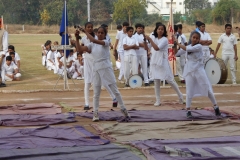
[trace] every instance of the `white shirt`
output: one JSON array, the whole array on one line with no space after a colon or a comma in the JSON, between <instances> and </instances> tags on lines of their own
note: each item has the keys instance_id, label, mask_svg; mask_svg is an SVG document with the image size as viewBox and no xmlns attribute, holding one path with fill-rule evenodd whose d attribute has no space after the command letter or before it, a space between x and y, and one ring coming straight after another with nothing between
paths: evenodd
<instances>
[{"instance_id":1,"label":"white shirt","mask_svg":"<svg viewBox=\"0 0 240 160\"><path fill-rule=\"evenodd\" d=\"M55 55L54 59L55 57L55 63L58 67L59 63L58 58L61 58L62 57L61 53L56 51L54 57Z\"/></svg>"},{"instance_id":2,"label":"white shirt","mask_svg":"<svg viewBox=\"0 0 240 160\"><path fill-rule=\"evenodd\" d=\"M79 61L80 60L76 60L74 63L74 64L76 67L76 69L80 69L81 65L82 66Z\"/></svg>"},{"instance_id":3,"label":"white shirt","mask_svg":"<svg viewBox=\"0 0 240 160\"><path fill-rule=\"evenodd\" d=\"M88 36L85 36L83 37L81 42L83 42L81 43L85 45L83 46L87 46L91 43L90 40L86 37ZM84 58L90 59L93 60L93 58L92 54L90 54L86 52L84 54Z\"/></svg>"},{"instance_id":4,"label":"white shirt","mask_svg":"<svg viewBox=\"0 0 240 160\"><path fill-rule=\"evenodd\" d=\"M6 31L5 30L2 38L3 47L3 51L0 51L0 56L5 55L6 55L6 54L8 51L8 32Z\"/></svg>"},{"instance_id":5,"label":"white shirt","mask_svg":"<svg viewBox=\"0 0 240 160\"><path fill-rule=\"evenodd\" d=\"M73 59L72 56L68 56L70 57L66 58L66 65L70 65L70 62L74 60ZM64 66L64 58L63 56L60 60Z\"/></svg>"},{"instance_id":6,"label":"white shirt","mask_svg":"<svg viewBox=\"0 0 240 160\"><path fill-rule=\"evenodd\" d=\"M210 36L207 32L202 33L200 30L199 32L201 36L200 40L208 40L208 41L212 40ZM203 45L202 48L205 49L209 49L209 46L207 46Z\"/></svg>"},{"instance_id":7,"label":"white shirt","mask_svg":"<svg viewBox=\"0 0 240 160\"><path fill-rule=\"evenodd\" d=\"M106 40L110 41L108 42L111 43L111 39L109 35L107 33L106 38Z\"/></svg>"},{"instance_id":8,"label":"white shirt","mask_svg":"<svg viewBox=\"0 0 240 160\"><path fill-rule=\"evenodd\" d=\"M50 61L54 62L54 52L52 52L51 50L47 52L47 62L52 63L48 60L52 60Z\"/></svg>"},{"instance_id":9,"label":"white shirt","mask_svg":"<svg viewBox=\"0 0 240 160\"><path fill-rule=\"evenodd\" d=\"M144 38L143 34L140 34L136 33L132 36L137 40L138 43L144 43ZM146 49L145 51L144 47L139 47L139 50L136 51L140 53L141 52L142 52L146 53Z\"/></svg>"},{"instance_id":10,"label":"white shirt","mask_svg":"<svg viewBox=\"0 0 240 160\"><path fill-rule=\"evenodd\" d=\"M222 45L222 54L227 55L234 55L235 53L234 49L234 45L238 44L237 43L237 40L235 36L236 35L231 34L230 36L227 36L225 32L224 34L221 35L218 40L218 43L222 43L223 47Z\"/></svg>"},{"instance_id":11,"label":"white shirt","mask_svg":"<svg viewBox=\"0 0 240 160\"><path fill-rule=\"evenodd\" d=\"M3 67L3 71L4 70L6 74L12 75L14 72L14 70L18 68L14 63L11 63L9 66L5 63Z\"/></svg>"},{"instance_id":12,"label":"white shirt","mask_svg":"<svg viewBox=\"0 0 240 160\"><path fill-rule=\"evenodd\" d=\"M118 42L118 46L117 51L119 52L123 52L124 51L123 44L123 39L128 35L122 31L124 30L120 31L119 31L116 37L117 40L120 40Z\"/></svg>"},{"instance_id":13,"label":"white shirt","mask_svg":"<svg viewBox=\"0 0 240 160\"><path fill-rule=\"evenodd\" d=\"M20 61L20 57L18 53L16 51L15 54L14 63L17 64L17 61ZM5 56L5 60L7 56L11 56L10 55L8 51Z\"/></svg>"},{"instance_id":14,"label":"white shirt","mask_svg":"<svg viewBox=\"0 0 240 160\"><path fill-rule=\"evenodd\" d=\"M93 57L94 61L93 66L93 70L95 71L106 68L111 67L110 57L109 42L108 40L103 40L105 43L105 45L100 45L95 43L91 43L87 46L90 51L91 49L91 54Z\"/></svg>"},{"instance_id":15,"label":"white shirt","mask_svg":"<svg viewBox=\"0 0 240 160\"><path fill-rule=\"evenodd\" d=\"M133 37L126 36L123 40L123 45L125 45L125 44L129 46L136 44L138 47L139 45L139 44L137 40L132 36ZM136 57L136 50L134 49L130 49L128 50L124 50L124 56L127 55L135 55Z\"/></svg>"}]
</instances>

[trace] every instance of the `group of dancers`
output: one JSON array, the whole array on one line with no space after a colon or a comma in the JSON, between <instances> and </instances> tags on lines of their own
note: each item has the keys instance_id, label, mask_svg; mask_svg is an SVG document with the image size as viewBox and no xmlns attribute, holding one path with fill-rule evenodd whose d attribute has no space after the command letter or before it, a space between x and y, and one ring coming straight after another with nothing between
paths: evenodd
<instances>
[{"instance_id":1,"label":"group of dancers","mask_svg":"<svg viewBox=\"0 0 240 160\"><path fill-rule=\"evenodd\" d=\"M154 105L159 106L161 105L160 96L160 84L161 80L166 80L176 92L179 98L179 104L185 104L184 98L173 76L168 59L168 43L166 27L163 23L157 23L156 27L150 36L145 35L143 31L138 31L143 29L143 27L140 23L136 28L137 36L133 36L133 27L129 27L127 22L123 22L123 30L118 33L114 49L118 46L118 52L120 59L123 63L124 68L120 70L119 79L123 76L128 79L130 74L138 74L138 63L141 58L146 56L147 50L151 50L151 56L150 69L151 75L154 80L156 101ZM99 99L101 91L101 86L105 87L110 94L116 107L119 102L121 111L126 118L131 118L125 106L120 93L117 87L116 81L110 59L110 49L111 45L107 31L106 26L101 26L97 29L96 36L93 32L93 23L87 22L84 28L80 27L80 30L76 30L75 34L76 42L76 49L79 54L84 54L84 67L85 87L84 91L85 97L85 110L89 110L89 89L92 82L94 93L93 100L93 106L94 112L93 117L93 121L99 121L98 111L99 107ZM193 117L190 110L192 98L198 96L206 96L211 100L216 116L220 116L221 114L218 106L210 83L204 69L204 63L205 59L204 54L204 45L201 44L201 34L197 31L192 31L190 39L190 44L186 45L186 43L179 41L178 37L173 36L176 45L173 47L177 48L179 56L185 55L185 63L183 73L186 85L186 105L187 111L186 116L189 118ZM86 35L81 39L80 32L82 32ZM145 56L143 53L139 53L144 50ZM141 68L143 72L145 69ZM127 86L127 79L125 82ZM144 59L143 64L145 64ZM143 75L145 83L145 78Z\"/></svg>"}]
</instances>

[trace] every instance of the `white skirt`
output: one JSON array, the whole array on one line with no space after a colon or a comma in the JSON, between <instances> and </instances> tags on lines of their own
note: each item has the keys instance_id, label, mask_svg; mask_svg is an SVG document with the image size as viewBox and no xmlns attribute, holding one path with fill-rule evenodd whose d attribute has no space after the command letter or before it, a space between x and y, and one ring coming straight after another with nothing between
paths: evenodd
<instances>
[{"instance_id":1,"label":"white skirt","mask_svg":"<svg viewBox=\"0 0 240 160\"><path fill-rule=\"evenodd\" d=\"M152 64L151 63L150 68L152 76L151 78L154 79L166 80L170 80L170 81L174 79L173 73L172 73L169 62L168 63L168 59L163 59L161 67L160 65Z\"/></svg>"},{"instance_id":2,"label":"white skirt","mask_svg":"<svg viewBox=\"0 0 240 160\"><path fill-rule=\"evenodd\" d=\"M109 68L100 69L96 71L93 72L93 85L96 86L108 86L108 85L116 83L116 81L113 70L111 67L107 67Z\"/></svg>"},{"instance_id":3,"label":"white skirt","mask_svg":"<svg viewBox=\"0 0 240 160\"><path fill-rule=\"evenodd\" d=\"M87 83L92 83L93 81L93 59L87 58L85 56L84 61L84 82Z\"/></svg>"}]
</instances>

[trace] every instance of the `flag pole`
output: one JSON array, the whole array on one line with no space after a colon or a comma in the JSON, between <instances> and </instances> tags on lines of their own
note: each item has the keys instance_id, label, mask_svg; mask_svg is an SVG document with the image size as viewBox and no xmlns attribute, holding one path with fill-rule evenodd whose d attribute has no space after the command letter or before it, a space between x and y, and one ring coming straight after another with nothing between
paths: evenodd
<instances>
[{"instance_id":1,"label":"flag pole","mask_svg":"<svg viewBox=\"0 0 240 160\"><path fill-rule=\"evenodd\" d=\"M65 29L65 34L64 32L65 36L64 39L65 37L65 43L64 46L65 44L64 49L64 90L66 90L67 84L66 68L66 49L67 35L67 24L66 20L67 22L66 18L67 20L66 15L67 17L66 11L67 13L66 8L66 0L65 1L64 7L65 9L64 8L65 12L64 10L65 18L65 23L64 21Z\"/></svg>"}]
</instances>

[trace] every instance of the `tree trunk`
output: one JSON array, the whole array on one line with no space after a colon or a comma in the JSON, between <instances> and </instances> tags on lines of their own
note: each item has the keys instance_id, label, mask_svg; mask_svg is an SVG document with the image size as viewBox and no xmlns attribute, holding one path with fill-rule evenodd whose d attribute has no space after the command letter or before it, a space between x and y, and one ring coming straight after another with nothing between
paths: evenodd
<instances>
[{"instance_id":1,"label":"tree trunk","mask_svg":"<svg viewBox=\"0 0 240 160\"><path fill-rule=\"evenodd\" d=\"M129 26L131 26L131 14L129 12L128 15Z\"/></svg>"}]
</instances>

